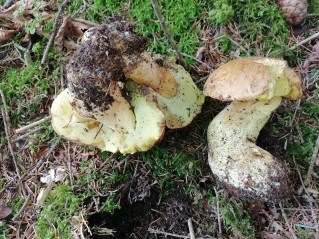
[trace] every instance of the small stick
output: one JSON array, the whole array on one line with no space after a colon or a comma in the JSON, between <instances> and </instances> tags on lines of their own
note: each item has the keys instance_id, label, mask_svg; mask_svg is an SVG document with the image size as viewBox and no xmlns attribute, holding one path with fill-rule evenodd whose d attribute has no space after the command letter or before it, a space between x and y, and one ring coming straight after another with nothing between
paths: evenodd
<instances>
[{"instance_id":1,"label":"small stick","mask_svg":"<svg viewBox=\"0 0 319 239\"><path fill-rule=\"evenodd\" d=\"M280 209L283 217L289 230L289 231L294 239L298 239L293 230L291 226L288 221L287 215L286 214L282 208L282 204L280 203L279 202Z\"/></svg>"},{"instance_id":2,"label":"small stick","mask_svg":"<svg viewBox=\"0 0 319 239\"><path fill-rule=\"evenodd\" d=\"M22 127L16 130L15 133L18 134L30 129L33 128L38 125L44 122L51 120L52 116L50 115L42 119L32 123L28 125Z\"/></svg>"},{"instance_id":3,"label":"small stick","mask_svg":"<svg viewBox=\"0 0 319 239\"><path fill-rule=\"evenodd\" d=\"M44 52L43 56L41 60L41 67L44 64L47 58L49 51L50 48L54 40L57 33L57 25L63 10L64 10L67 5L68 3L69 5L69 0L65 0L60 6L56 16L53 23L52 33L51 34L48 42Z\"/></svg>"},{"instance_id":4,"label":"small stick","mask_svg":"<svg viewBox=\"0 0 319 239\"><path fill-rule=\"evenodd\" d=\"M247 56L250 56L249 52L242 46L230 37L231 36L226 35L229 40L234 44L240 48L241 50L245 52Z\"/></svg>"},{"instance_id":5,"label":"small stick","mask_svg":"<svg viewBox=\"0 0 319 239\"><path fill-rule=\"evenodd\" d=\"M183 66L184 67L186 67L186 64L180 51L168 28L164 20L163 16L160 11L160 7L157 0L152 0L152 5L158 19L163 30L171 44L173 48L176 52L178 56L178 58L180 62Z\"/></svg>"},{"instance_id":6,"label":"small stick","mask_svg":"<svg viewBox=\"0 0 319 239\"><path fill-rule=\"evenodd\" d=\"M316 33L309 37L301 41L295 45L287 49L289 50L293 50L299 46L300 46L314 39L319 37L319 32Z\"/></svg>"},{"instance_id":7,"label":"small stick","mask_svg":"<svg viewBox=\"0 0 319 239\"><path fill-rule=\"evenodd\" d=\"M99 25L95 23L84 19L78 18L73 18L74 21L85 24L89 25L93 27L95 27Z\"/></svg>"},{"instance_id":8,"label":"small stick","mask_svg":"<svg viewBox=\"0 0 319 239\"><path fill-rule=\"evenodd\" d=\"M192 219L190 217L187 222L188 222L188 226L190 234L190 238L192 239L196 239L195 234L192 223Z\"/></svg>"},{"instance_id":9,"label":"small stick","mask_svg":"<svg viewBox=\"0 0 319 239\"><path fill-rule=\"evenodd\" d=\"M306 179L304 180L304 184L307 186L310 182L312 178L312 175L314 171L314 166L316 161L318 157L319 149L319 134L316 140L312 156L311 160L307 173Z\"/></svg>"},{"instance_id":10,"label":"small stick","mask_svg":"<svg viewBox=\"0 0 319 239\"><path fill-rule=\"evenodd\" d=\"M297 112L300 108L300 106L301 100L297 100L297 104L292 118L290 125L291 129L291 133L292 131L292 127L296 117L297 113Z\"/></svg>"},{"instance_id":11,"label":"small stick","mask_svg":"<svg viewBox=\"0 0 319 239\"><path fill-rule=\"evenodd\" d=\"M16 172L18 176L18 177L20 181L21 177L18 164L16 160L15 156L11 142L9 132L7 125L6 118L5 110L1 109L1 112L4 120L3 120L5 131L6 136L8 143L8 147L10 152L15 166Z\"/></svg>"},{"instance_id":12,"label":"small stick","mask_svg":"<svg viewBox=\"0 0 319 239\"><path fill-rule=\"evenodd\" d=\"M278 222L274 221L272 217L265 211L263 211L263 214L266 215L266 216L270 222L270 224L272 224L275 229L282 232L288 239L291 239L291 235L288 233L286 231Z\"/></svg>"},{"instance_id":13,"label":"small stick","mask_svg":"<svg viewBox=\"0 0 319 239\"><path fill-rule=\"evenodd\" d=\"M216 195L216 202L217 200L216 207L217 213L218 229L218 234L221 235L222 235L222 229L220 216L219 201L219 194L215 187L214 186L214 190Z\"/></svg>"},{"instance_id":14,"label":"small stick","mask_svg":"<svg viewBox=\"0 0 319 239\"><path fill-rule=\"evenodd\" d=\"M70 183L72 187L73 185L73 180L74 182L73 177L73 175L71 162L70 147L70 143L68 140L68 149L67 147L68 155L68 166L70 178Z\"/></svg>"},{"instance_id":15,"label":"small stick","mask_svg":"<svg viewBox=\"0 0 319 239\"><path fill-rule=\"evenodd\" d=\"M165 237L169 236L179 238L191 239L189 238L191 237L179 235L175 234L162 231L150 228L148 228L148 232L155 234L161 234L165 236Z\"/></svg>"},{"instance_id":16,"label":"small stick","mask_svg":"<svg viewBox=\"0 0 319 239\"><path fill-rule=\"evenodd\" d=\"M43 165L44 161L48 159L50 155L54 150L57 145L58 145L59 141L59 140L53 144L50 148L46 155L39 160L36 164L37 165L34 165L32 169L28 169L28 171L24 173L21 177L21 180L24 180L29 176L36 170L38 169ZM8 183L0 190L0 194L4 192L15 180L13 180Z\"/></svg>"},{"instance_id":17,"label":"small stick","mask_svg":"<svg viewBox=\"0 0 319 239\"><path fill-rule=\"evenodd\" d=\"M31 135L45 128L43 127L39 127L37 128L32 130L12 140L12 143L15 143L25 138L26 138Z\"/></svg>"},{"instance_id":18,"label":"small stick","mask_svg":"<svg viewBox=\"0 0 319 239\"><path fill-rule=\"evenodd\" d=\"M7 107L5 96L2 90L0 89L1 98L3 103L5 115L7 117L2 119L5 120L6 120L6 122L9 126L9 122L10 120L8 112ZM10 129L7 130L9 130L8 132L10 133Z\"/></svg>"},{"instance_id":19,"label":"small stick","mask_svg":"<svg viewBox=\"0 0 319 239\"><path fill-rule=\"evenodd\" d=\"M194 57L185 53L183 53L181 52L182 55L191 59L205 66L207 69L212 70L212 67L202 61L201 61ZM169 51L177 54L178 53L174 50L171 50L171 48Z\"/></svg>"},{"instance_id":20,"label":"small stick","mask_svg":"<svg viewBox=\"0 0 319 239\"><path fill-rule=\"evenodd\" d=\"M20 215L26 207L28 202L29 202L31 195L30 193L25 200L25 201L22 206L18 212L12 219L12 221L15 221Z\"/></svg>"}]
</instances>

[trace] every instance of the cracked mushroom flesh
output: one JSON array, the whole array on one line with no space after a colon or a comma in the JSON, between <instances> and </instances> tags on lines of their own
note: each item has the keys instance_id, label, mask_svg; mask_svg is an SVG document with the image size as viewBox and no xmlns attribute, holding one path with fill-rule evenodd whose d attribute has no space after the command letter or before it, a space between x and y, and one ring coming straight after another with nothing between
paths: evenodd
<instances>
[{"instance_id":1,"label":"cracked mushroom flesh","mask_svg":"<svg viewBox=\"0 0 319 239\"><path fill-rule=\"evenodd\" d=\"M99 27L92 28L84 37L82 45L73 55L67 67L68 88L61 93L54 101L51 109L52 119L52 124L56 132L64 136L68 139L86 145L91 145L112 152L120 152L124 154L133 153L137 151L146 151L162 138L166 127L173 128L179 128L187 126L199 112L204 101L204 95L198 90L191 77L183 68L175 63L175 59L150 53L145 50L147 45L145 38L133 32L133 27L119 17L115 17Z\"/></svg>"},{"instance_id":2,"label":"cracked mushroom flesh","mask_svg":"<svg viewBox=\"0 0 319 239\"><path fill-rule=\"evenodd\" d=\"M301 80L294 71L290 68L284 60L259 57L249 57L231 61L217 68L209 77L204 87L204 94L213 98L225 101L234 101L218 114L209 125L207 134L209 151L208 158L209 164L212 171L218 180L224 186L232 193L245 199L278 201L288 196L289 192L286 169L281 161L266 151L255 144L257 138L260 131L264 126L270 117L273 111L280 105L282 97L294 100L301 97Z\"/></svg>"}]
</instances>

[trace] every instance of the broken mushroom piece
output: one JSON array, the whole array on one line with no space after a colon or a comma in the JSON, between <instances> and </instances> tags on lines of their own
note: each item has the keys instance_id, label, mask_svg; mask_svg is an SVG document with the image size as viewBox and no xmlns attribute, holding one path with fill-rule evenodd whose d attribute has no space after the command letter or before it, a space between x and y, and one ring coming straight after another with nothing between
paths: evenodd
<instances>
[{"instance_id":1,"label":"broken mushroom piece","mask_svg":"<svg viewBox=\"0 0 319 239\"><path fill-rule=\"evenodd\" d=\"M56 132L64 136L68 139L86 145L91 145L110 152L120 152L124 154L134 153L138 151L146 151L162 138L166 126L170 128L179 128L187 126L200 111L204 100L204 96L194 83L191 77L184 68L176 64L175 59L151 53L145 51L146 41L144 37L132 32L132 26L120 18L111 19L104 25L90 29L83 37L81 46L73 55L67 67L68 88L59 95L53 103L51 111L52 117L52 124Z\"/></svg>"},{"instance_id":2,"label":"broken mushroom piece","mask_svg":"<svg viewBox=\"0 0 319 239\"><path fill-rule=\"evenodd\" d=\"M212 171L217 178L231 193L246 199L279 201L288 195L289 191L285 166L276 158L266 151L257 146L255 143L259 133L270 117L273 111L280 105L281 97L295 100L301 97L301 80L291 68L289 68L285 60L259 57L249 57L231 61L217 68L209 77L204 87L204 95L224 101L233 101L213 119L208 128L208 146L209 150L208 157L209 164Z\"/></svg>"}]
</instances>

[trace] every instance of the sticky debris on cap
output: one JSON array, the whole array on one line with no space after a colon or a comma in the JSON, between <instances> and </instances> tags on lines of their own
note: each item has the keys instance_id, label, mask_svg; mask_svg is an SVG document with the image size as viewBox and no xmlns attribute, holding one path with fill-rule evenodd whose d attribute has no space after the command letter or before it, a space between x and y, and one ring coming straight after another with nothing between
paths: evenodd
<instances>
[{"instance_id":1,"label":"sticky debris on cap","mask_svg":"<svg viewBox=\"0 0 319 239\"><path fill-rule=\"evenodd\" d=\"M294 70L290 68L285 60L262 57L247 57L230 61L218 67L215 71L211 73L204 86L204 95L223 101L232 101L236 100L240 101L249 100L268 100L276 96L282 96L291 99L299 99L302 94L301 80Z\"/></svg>"}]
</instances>

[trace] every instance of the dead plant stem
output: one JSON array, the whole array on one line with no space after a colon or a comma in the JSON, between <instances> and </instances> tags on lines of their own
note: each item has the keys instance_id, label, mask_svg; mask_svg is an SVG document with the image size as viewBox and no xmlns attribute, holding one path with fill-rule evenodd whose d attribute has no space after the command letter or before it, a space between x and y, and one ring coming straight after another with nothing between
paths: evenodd
<instances>
[{"instance_id":1,"label":"dead plant stem","mask_svg":"<svg viewBox=\"0 0 319 239\"><path fill-rule=\"evenodd\" d=\"M281 203L279 203L280 208L281 212L282 215L288 228L291 235L292 235L293 239L298 239L294 232L294 231L289 222L287 216L285 212L282 208L283 208Z\"/></svg>"},{"instance_id":2,"label":"dead plant stem","mask_svg":"<svg viewBox=\"0 0 319 239\"><path fill-rule=\"evenodd\" d=\"M196 239L194 229L192 223L192 219L190 218L189 217L188 221L187 221L190 234L190 238L192 239Z\"/></svg>"},{"instance_id":3,"label":"dead plant stem","mask_svg":"<svg viewBox=\"0 0 319 239\"><path fill-rule=\"evenodd\" d=\"M306 186L311 182L313 171L314 173L314 166L316 161L317 161L319 150L319 134L316 140L313 152L310 163L306 177L305 181L304 179L304 183Z\"/></svg>"},{"instance_id":4,"label":"dead plant stem","mask_svg":"<svg viewBox=\"0 0 319 239\"><path fill-rule=\"evenodd\" d=\"M42 119L32 123L28 125L22 127L16 130L15 133L18 134L28 130L37 126L40 124L45 122L51 120L52 116L50 115Z\"/></svg>"},{"instance_id":5,"label":"dead plant stem","mask_svg":"<svg viewBox=\"0 0 319 239\"><path fill-rule=\"evenodd\" d=\"M302 45L314 39L319 37L319 32L318 32L314 34L313 35L301 41L295 45L289 48L288 50L293 50Z\"/></svg>"},{"instance_id":6,"label":"dead plant stem","mask_svg":"<svg viewBox=\"0 0 319 239\"><path fill-rule=\"evenodd\" d=\"M216 207L217 214L218 228L218 235L221 236L222 234L222 228L220 215L219 200L219 193L214 186L214 190L216 195L216 202L217 200Z\"/></svg>"},{"instance_id":7,"label":"dead plant stem","mask_svg":"<svg viewBox=\"0 0 319 239\"><path fill-rule=\"evenodd\" d=\"M59 7L58 11L54 20L51 34L48 42L44 52L43 56L41 60L41 66L43 66L47 58L50 48L53 43L54 40L57 33L58 27L57 28L58 22L63 11L68 4L69 4L69 0L65 0Z\"/></svg>"},{"instance_id":8,"label":"dead plant stem","mask_svg":"<svg viewBox=\"0 0 319 239\"><path fill-rule=\"evenodd\" d=\"M175 234L162 231L150 228L148 228L148 232L152 233L153 234L161 234L165 236L165 237L169 236L177 238L181 238L190 239L190 237L188 236L179 235Z\"/></svg>"},{"instance_id":9,"label":"dead plant stem","mask_svg":"<svg viewBox=\"0 0 319 239\"><path fill-rule=\"evenodd\" d=\"M74 18L73 20L77 22L89 25L93 27L95 27L99 25L95 23L84 19L78 18Z\"/></svg>"},{"instance_id":10,"label":"dead plant stem","mask_svg":"<svg viewBox=\"0 0 319 239\"><path fill-rule=\"evenodd\" d=\"M268 219L270 223L271 224L272 224L275 229L282 232L288 239L291 239L292 238L290 234L288 233L287 232L278 222L274 221L272 217L265 211L264 212L263 210L264 216L265 214Z\"/></svg>"},{"instance_id":11,"label":"dead plant stem","mask_svg":"<svg viewBox=\"0 0 319 239\"><path fill-rule=\"evenodd\" d=\"M26 138L31 135L45 128L43 127L40 127L36 128L16 138L12 140L12 143L15 143L25 138Z\"/></svg>"},{"instance_id":12,"label":"dead plant stem","mask_svg":"<svg viewBox=\"0 0 319 239\"><path fill-rule=\"evenodd\" d=\"M207 68L207 69L211 71L212 69L212 67L205 63L199 60L195 57L192 56L185 53L182 53L181 51L182 56L188 57L189 58L201 64ZM171 49L169 51L177 54L177 52L175 50Z\"/></svg>"},{"instance_id":13,"label":"dead plant stem","mask_svg":"<svg viewBox=\"0 0 319 239\"><path fill-rule=\"evenodd\" d=\"M70 147L70 141L68 141L67 151L68 153L68 167L70 178L70 183L72 187L73 185L73 180L74 182L73 175L72 166L71 162Z\"/></svg>"},{"instance_id":14,"label":"dead plant stem","mask_svg":"<svg viewBox=\"0 0 319 239\"><path fill-rule=\"evenodd\" d=\"M163 30L173 48L176 52L178 56L178 58L183 67L186 67L186 64L180 51L168 28L165 22L162 13L161 15L160 7L157 0L152 0L152 5L156 15Z\"/></svg>"},{"instance_id":15,"label":"dead plant stem","mask_svg":"<svg viewBox=\"0 0 319 239\"><path fill-rule=\"evenodd\" d=\"M19 217L26 207L30 199L31 195L30 193L25 200L25 201L22 206L18 212L12 219L12 221L14 221Z\"/></svg>"},{"instance_id":16,"label":"dead plant stem","mask_svg":"<svg viewBox=\"0 0 319 239\"><path fill-rule=\"evenodd\" d=\"M10 138L9 131L6 120L6 114L4 109L1 109L2 116L4 120L3 120L5 132L8 145L9 150L14 164L15 165L15 169L18 177L19 183L22 186L21 180L21 177L18 163L15 156L13 148L11 142ZM22 189L24 196L25 194L24 190L21 186L21 191Z\"/></svg>"}]
</instances>

